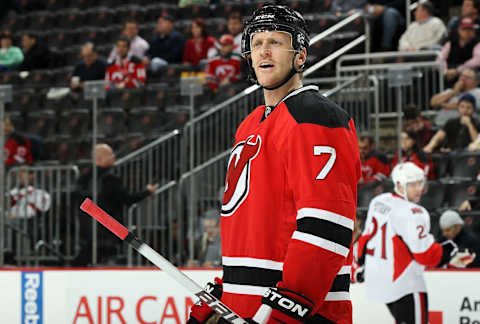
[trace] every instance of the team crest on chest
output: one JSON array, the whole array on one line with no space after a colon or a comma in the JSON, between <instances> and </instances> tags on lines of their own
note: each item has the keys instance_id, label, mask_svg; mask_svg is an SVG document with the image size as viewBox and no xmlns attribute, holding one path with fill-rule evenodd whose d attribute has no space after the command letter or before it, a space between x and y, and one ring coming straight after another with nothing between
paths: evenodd
<instances>
[{"instance_id":1,"label":"team crest on chest","mask_svg":"<svg viewBox=\"0 0 480 324\"><path fill-rule=\"evenodd\" d=\"M244 141L240 142L233 148L229 159L226 178L224 198L223 198L221 214L223 216L229 216L233 214L246 198L249 192L251 162L259 154L261 147L261 137L258 135L251 135Z\"/></svg>"}]
</instances>

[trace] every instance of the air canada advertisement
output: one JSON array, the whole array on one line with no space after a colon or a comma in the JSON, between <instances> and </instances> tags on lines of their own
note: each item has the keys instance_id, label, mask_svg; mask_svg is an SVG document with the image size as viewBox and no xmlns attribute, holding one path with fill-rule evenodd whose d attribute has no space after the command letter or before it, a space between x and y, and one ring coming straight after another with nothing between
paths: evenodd
<instances>
[{"instance_id":1,"label":"air canada advertisement","mask_svg":"<svg viewBox=\"0 0 480 324\"><path fill-rule=\"evenodd\" d=\"M163 272L155 269L115 269L61 270L35 269L9 270L1 269L0 274L0 285L2 292L0 298L0 309L2 313L2 323L17 324L153 324L184 324L188 318L189 309L196 301L195 297ZM428 289L429 315L429 324L480 324L480 271L427 271L425 275ZM353 306L353 324L395 324L385 305L371 302L365 298L365 287L361 284L352 284L350 289ZM221 270L186 270L186 274L202 286L217 276L221 276Z\"/></svg>"}]
</instances>

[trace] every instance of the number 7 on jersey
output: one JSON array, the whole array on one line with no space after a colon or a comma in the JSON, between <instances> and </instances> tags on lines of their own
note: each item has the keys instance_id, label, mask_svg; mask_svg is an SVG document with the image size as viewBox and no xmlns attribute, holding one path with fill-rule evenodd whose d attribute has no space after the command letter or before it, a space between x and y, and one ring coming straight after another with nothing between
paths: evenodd
<instances>
[{"instance_id":1,"label":"number 7 on jersey","mask_svg":"<svg viewBox=\"0 0 480 324\"><path fill-rule=\"evenodd\" d=\"M325 179L325 178L333 167L334 164L336 159L336 149L330 146L314 146L314 156L319 156L323 154L330 154L330 156L326 164L325 165L316 177L316 180L321 180Z\"/></svg>"}]
</instances>

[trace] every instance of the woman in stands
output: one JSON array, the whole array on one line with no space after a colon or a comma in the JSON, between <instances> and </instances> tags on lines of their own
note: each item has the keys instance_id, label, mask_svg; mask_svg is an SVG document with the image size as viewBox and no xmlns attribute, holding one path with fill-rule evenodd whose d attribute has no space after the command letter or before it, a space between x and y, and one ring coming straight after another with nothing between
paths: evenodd
<instances>
[{"instance_id":1,"label":"woman in stands","mask_svg":"<svg viewBox=\"0 0 480 324\"><path fill-rule=\"evenodd\" d=\"M209 57L209 53L215 52L215 38L211 37L208 32L207 27L203 19L199 18L192 22L191 30L193 37L187 40L186 45L184 49L183 62L184 64L196 66L197 65L204 62Z\"/></svg>"},{"instance_id":2,"label":"woman in stands","mask_svg":"<svg viewBox=\"0 0 480 324\"><path fill-rule=\"evenodd\" d=\"M433 163L432 158L426 155L420 148L418 134L414 132L410 131L402 131L401 138L402 138L401 143L402 154L400 163L411 161L425 172L425 176L429 179L434 179L435 177ZM392 165L392 169L399 163L398 158L398 151L395 155Z\"/></svg>"}]
</instances>

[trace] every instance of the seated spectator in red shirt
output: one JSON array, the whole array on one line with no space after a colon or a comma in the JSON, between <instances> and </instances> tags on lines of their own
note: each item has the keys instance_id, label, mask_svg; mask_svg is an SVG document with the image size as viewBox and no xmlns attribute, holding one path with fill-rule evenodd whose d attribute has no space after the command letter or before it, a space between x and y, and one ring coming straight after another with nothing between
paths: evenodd
<instances>
[{"instance_id":1,"label":"seated spectator in red shirt","mask_svg":"<svg viewBox=\"0 0 480 324\"><path fill-rule=\"evenodd\" d=\"M401 144L402 154L400 163L411 162L415 164L419 167L424 170L425 176L429 179L434 179L435 177L433 163L432 158L428 156L421 150L421 146L419 144L419 137L417 133L410 131L402 131L401 138ZM398 163L398 152L396 152L392 164L392 170Z\"/></svg>"},{"instance_id":2,"label":"seated spectator in red shirt","mask_svg":"<svg viewBox=\"0 0 480 324\"><path fill-rule=\"evenodd\" d=\"M404 113L403 130L409 132L413 132L418 134L418 144L422 147L428 144L428 143L434 134L431 123L423 119L418 108L414 105L410 105L405 108Z\"/></svg>"},{"instance_id":3,"label":"seated spectator in red shirt","mask_svg":"<svg viewBox=\"0 0 480 324\"><path fill-rule=\"evenodd\" d=\"M193 21L191 26L191 30L193 37L187 40L184 50L183 55L183 64L195 65L194 66L205 62L212 55L211 53L215 51L215 38L211 37L208 32L207 27L203 19L199 18Z\"/></svg>"},{"instance_id":4,"label":"seated spectator in red shirt","mask_svg":"<svg viewBox=\"0 0 480 324\"><path fill-rule=\"evenodd\" d=\"M130 41L125 38L120 38L116 45L118 57L114 62L107 67L105 78L108 83L107 89L116 88L116 89L131 88L138 88L144 86L146 81L146 72L145 67L141 60L137 57L129 54Z\"/></svg>"},{"instance_id":5,"label":"seated spectator in red shirt","mask_svg":"<svg viewBox=\"0 0 480 324\"><path fill-rule=\"evenodd\" d=\"M220 38L219 42L221 46L220 49L220 55L209 60L206 71L207 84L212 90L217 91L219 87L230 85L241 80L241 57L233 53L233 48L234 40L233 36L229 34L225 34Z\"/></svg>"},{"instance_id":6,"label":"seated spectator in red shirt","mask_svg":"<svg viewBox=\"0 0 480 324\"><path fill-rule=\"evenodd\" d=\"M10 118L7 115L4 119L4 129L5 143L4 147L5 153L5 167L11 167L20 164L33 164L33 159L31 149L31 143L29 139L15 131L15 127Z\"/></svg>"},{"instance_id":7,"label":"seated spectator in red shirt","mask_svg":"<svg viewBox=\"0 0 480 324\"><path fill-rule=\"evenodd\" d=\"M359 140L358 140L360 155L362 166L362 176L358 183L361 184L376 181L382 181L386 179L390 173L390 169L389 164L387 158L385 154L379 151L374 149L374 139L372 134L368 133L364 133L359 135Z\"/></svg>"}]
</instances>

